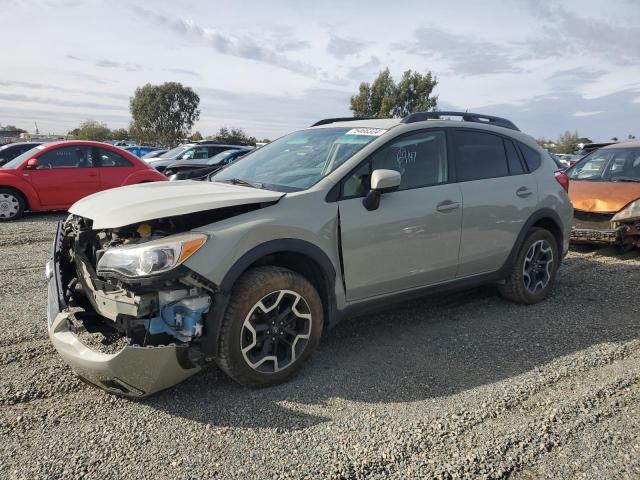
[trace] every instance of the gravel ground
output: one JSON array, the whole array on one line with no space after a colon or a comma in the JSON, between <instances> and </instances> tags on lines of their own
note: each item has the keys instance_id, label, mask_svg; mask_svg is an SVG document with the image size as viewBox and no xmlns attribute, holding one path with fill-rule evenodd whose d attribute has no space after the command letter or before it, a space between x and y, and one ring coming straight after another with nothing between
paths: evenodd
<instances>
[{"instance_id":1,"label":"gravel ground","mask_svg":"<svg viewBox=\"0 0 640 480\"><path fill-rule=\"evenodd\" d=\"M233 383L213 368L170 390L143 401L123 400L81 383L55 353L46 336L46 289L43 270L58 215L28 215L23 221L0 225L0 464L0 478L241 478L502 478L640 478L640 253L617 254L610 249L582 248L571 252L562 268L553 297L539 305L524 307L503 302L490 287L406 303L394 311L346 321L328 333L313 361L292 383L265 390L247 390Z\"/></svg>"}]
</instances>

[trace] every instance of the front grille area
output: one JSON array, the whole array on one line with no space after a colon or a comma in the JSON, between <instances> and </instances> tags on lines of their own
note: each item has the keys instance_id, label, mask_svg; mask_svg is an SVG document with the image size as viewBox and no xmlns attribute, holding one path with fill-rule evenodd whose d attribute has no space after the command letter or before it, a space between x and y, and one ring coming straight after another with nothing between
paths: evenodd
<instances>
[{"instance_id":1,"label":"front grille area","mask_svg":"<svg viewBox=\"0 0 640 480\"><path fill-rule=\"evenodd\" d=\"M575 229L594 230L612 230L611 220L614 214L610 213L597 213L574 210L574 217L573 226Z\"/></svg>"}]
</instances>

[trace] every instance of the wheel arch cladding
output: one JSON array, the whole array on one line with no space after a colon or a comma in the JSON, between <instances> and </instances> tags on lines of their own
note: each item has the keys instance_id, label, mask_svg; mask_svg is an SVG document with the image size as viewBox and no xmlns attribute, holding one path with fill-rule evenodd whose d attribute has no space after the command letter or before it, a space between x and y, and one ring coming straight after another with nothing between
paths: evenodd
<instances>
[{"instance_id":1,"label":"wheel arch cladding","mask_svg":"<svg viewBox=\"0 0 640 480\"><path fill-rule=\"evenodd\" d=\"M217 356L219 330L230 296L233 286L239 277L250 268L265 265L275 265L287 268L307 278L317 290L322 300L325 326L329 326L336 315L337 308L336 304L335 291L336 272L334 266L326 253L314 244L298 239L279 239L260 244L247 252L230 268L218 287L213 307L207 316L205 323L207 332L203 337L203 352L208 356Z\"/></svg>"},{"instance_id":2,"label":"wheel arch cladding","mask_svg":"<svg viewBox=\"0 0 640 480\"><path fill-rule=\"evenodd\" d=\"M533 227L542 228L549 231L553 235L556 240L557 245L559 254L562 255L563 245L563 239L562 230L558 222L549 216L545 216L534 222Z\"/></svg>"},{"instance_id":3,"label":"wheel arch cladding","mask_svg":"<svg viewBox=\"0 0 640 480\"><path fill-rule=\"evenodd\" d=\"M220 289L225 292L230 292L237 279L251 267L265 265L274 265L287 268L307 278L317 290L322 300L326 323L329 324L334 315L336 306L335 291L336 272L333 264L326 253L317 246L307 241L296 239L280 239L267 242L259 245L250 250L237 261L229 270L220 284Z\"/></svg>"},{"instance_id":4,"label":"wheel arch cladding","mask_svg":"<svg viewBox=\"0 0 640 480\"><path fill-rule=\"evenodd\" d=\"M515 261L517 257L518 253L531 229L536 227L545 229L551 232L557 242L558 250L560 253L560 261L562 258L563 242L561 222L558 213L549 208L543 208L533 213L527 220L521 230L509 256L507 260L499 272L504 273L508 272Z\"/></svg>"}]
</instances>

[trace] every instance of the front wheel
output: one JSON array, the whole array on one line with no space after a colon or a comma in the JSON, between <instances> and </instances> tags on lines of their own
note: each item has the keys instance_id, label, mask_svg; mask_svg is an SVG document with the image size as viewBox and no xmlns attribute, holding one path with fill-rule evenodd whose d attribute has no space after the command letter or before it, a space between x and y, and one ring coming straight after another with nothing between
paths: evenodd
<instances>
[{"instance_id":1,"label":"front wheel","mask_svg":"<svg viewBox=\"0 0 640 480\"><path fill-rule=\"evenodd\" d=\"M555 282L559 261L558 247L555 237L547 230L540 228L533 228L526 237L516 258L510 275L506 280L505 284L499 286L499 292L505 298L516 303L531 304L539 302L548 296Z\"/></svg>"},{"instance_id":2,"label":"front wheel","mask_svg":"<svg viewBox=\"0 0 640 480\"><path fill-rule=\"evenodd\" d=\"M20 218L25 210L26 204L22 195L12 189L4 188L0 188L0 221L8 221Z\"/></svg>"},{"instance_id":3,"label":"front wheel","mask_svg":"<svg viewBox=\"0 0 640 480\"><path fill-rule=\"evenodd\" d=\"M321 299L313 285L304 277L290 270L281 267L267 266L250 269L235 283L222 323L219 339L217 364L231 378L243 385L251 387L271 386L288 380L304 365L319 343L323 327L323 311Z\"/></svg>"}]
</instances>

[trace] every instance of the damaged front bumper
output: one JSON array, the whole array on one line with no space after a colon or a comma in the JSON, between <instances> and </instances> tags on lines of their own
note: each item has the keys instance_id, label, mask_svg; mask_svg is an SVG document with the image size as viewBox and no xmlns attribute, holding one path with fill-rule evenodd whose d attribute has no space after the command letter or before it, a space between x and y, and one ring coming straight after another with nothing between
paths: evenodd
<instances>
[{"instance_id":1,"label":"damaged front bumper","mask_svg":"<svg viewBox=\"0 0 640 480\"><path fill-rule=\"evenodd\" d=\"M63 293L60 264L62 242L61 223L56 234L52 256L46 267L46 274L48 282L48 302L47 306L48 334L55 348L63 358L82 379L109 392L131 397L142 398L172 386L188 378L201 370L200 364L191 360L189 353L190 346L186 344L173 344L157 346L147 346L127 345L115 354L109 354L95 351L83 343L76 334L76 327L72 321L74 311L67 306Z\"/></svg>"},{"instance_id":2,"label":"damaged front bumper","mask_svg":"<svg viewBox=\"0 0 640 480\"><path fill-rule=\"evenodd\" d=\"M632 219L621 221L614 221L614 213L585 212L585 211L575 210L570 239L572 243L586 243L593 244L614 245L626 247L640 247L640 219Z\"/></svg>"}]
</instances>

